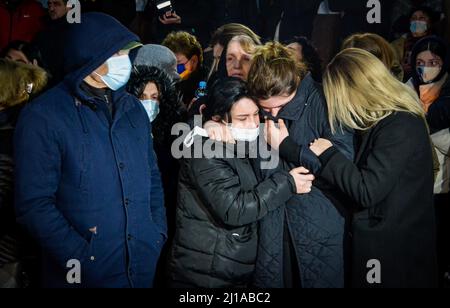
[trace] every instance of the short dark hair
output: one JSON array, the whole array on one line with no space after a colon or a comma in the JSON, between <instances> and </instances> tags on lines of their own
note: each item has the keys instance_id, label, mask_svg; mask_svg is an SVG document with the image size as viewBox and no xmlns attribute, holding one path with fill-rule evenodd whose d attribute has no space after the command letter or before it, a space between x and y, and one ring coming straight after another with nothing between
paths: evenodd
<instances>
[{"instance_id":1,"label":"short dark hair","mask_svg":"<svg viewBox=\"0 0 450 308\"><path fill-rule=\"evenodd\" d=\"M432 24L437 22L439 19L439 15L437 12L430 8L426 6L417 6L419 7L415 7L410 11L409 15L409 19L411 19L414 14L419 11L421 11L430 18L430 20Z\"/></svg>"},{"instance_id":2,"label":"short dark hair","mask_svg":"<svg viewBox=\"0 0 450 308\"><path fill-rule=\"evenodd\" d=\"M246 83L242 79L231 77L226 77L221 79L217 79L207 90L206 107L203 113L205 120L209 120L214 117L218 117L222 120L229 122L231 119L231 110L234 104L243 98L248 98L254 100L249 94Z\"/></svg>"},{"instance_id":3,"label":"short dark hair","mask_svg":"<svg viewBox=\"0 0 450 308\"><path fill-rule=\"evenodd\" d=\"M439 39L438 37L434 36L430 36L417 42L415 46L414 47L414 55L416 56L422 52L427 51L429 51L436 55L437 55L441 58L443 62L445 62L447 58L447 48L445 42ZM411 61L416 61L416 59L412 59Z\"/></svg>"},{"instance_id":4,"label":"short dark hair","mask_svg":"<svg viewBox=\"0 0 450 308\"><path fill-rule=\"evenodd\" d=\"M311 73L314 80L321 82L322 78L323 62L317 49L312 41L305 37L293 37L295 38L289 41L284 45L290 45L288 44L296 43L302 46L303 60L308 69Z\"/></svg>"},{"instance_id":5,"label":"short dark hair","mask_svg":"<svg viewBox=\"0 0 450 308\"><path fill-rule=\"evenodd\" d=\"M8 46L3 49L1 56L2 58L6 57L7 53L11 50L14 50L22 52L27 58L31 63L34 60L36 60L39 67L44 67L44 65L40 51L34 44L23 41L16 40L9 43Z\"/></svg>"},{"instance_id":6,"label":"short dark hair","mask_svg":"<svg viewBox=\"0 0 450 308\"><path fill-rule=\"evenodd\" d=\"M268 42L265 46L259 47L254 56L248 79L248 88L252 96L258 99L268 99L275 96L290 95L296 91L300 85L301 80L307 75L308 70L305 64L298 62L292 50L277 42Z\"/></svg>"},{"instance_id":7,"label":"short dark hair","mask_svg":"<svg viewBox=\"0 0 450 308\"><path fill-rule=\"evenodd\" d=\"M187 32L181 31L173 32L169 33L162 43L162 45L170 49L172 52L184 54L188 59L192 58L194 55L198 56L200 66L203 62L203 51L201 45L195 36Z\"/></svg>"}]
</instances>

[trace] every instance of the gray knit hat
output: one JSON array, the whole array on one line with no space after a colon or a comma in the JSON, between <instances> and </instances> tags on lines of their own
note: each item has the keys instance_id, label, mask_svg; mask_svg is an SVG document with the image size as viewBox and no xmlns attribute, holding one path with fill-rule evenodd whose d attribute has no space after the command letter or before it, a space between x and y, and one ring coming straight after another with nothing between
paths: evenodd
<instances>
[{"instance_id":1,"label":"gray knit hat","mask_svg":"<svg viewBox=\"0 0 450 308\"><path fill-rule=\"evenodd\" d=\"M142 65L151 67L153 66L159 68L168 74L171 78L175 80L179 80L181 78L177 72L177 60L175 54L171 50L164 46L152 44L147 44L149 45L145 45L138 50L133 65L137 66Z\"/></svg>"}]
</instances>

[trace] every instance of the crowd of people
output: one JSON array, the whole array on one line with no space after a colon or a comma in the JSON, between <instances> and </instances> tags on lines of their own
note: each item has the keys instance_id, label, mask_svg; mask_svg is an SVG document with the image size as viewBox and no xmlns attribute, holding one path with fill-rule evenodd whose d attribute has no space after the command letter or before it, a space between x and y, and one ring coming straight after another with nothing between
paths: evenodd
<instances>
[{"instance_id":1,"label":"crowd of people","mask_svg":"<svg viewBox=\"0 0 450 308\"><path fill-rule=\"evenodd\" d=\"M224 0L191 0L81 1L81 22L69 22L70 7L67 0L0 0L0 287L217 288L409 288L450 287L450 0L412 0L380 1L381 23L368 23L366 1Z\"/></svg>"}]
</instances>

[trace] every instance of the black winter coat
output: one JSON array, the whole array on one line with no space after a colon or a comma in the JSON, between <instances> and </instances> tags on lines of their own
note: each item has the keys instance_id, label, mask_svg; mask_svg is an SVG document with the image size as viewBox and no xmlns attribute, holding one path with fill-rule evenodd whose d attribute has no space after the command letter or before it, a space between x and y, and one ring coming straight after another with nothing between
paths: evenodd
<instances>
[{"instance_id":1,"label":"black winter coat","mask_svg":"<svg viewBox=\"0 0 450 308\"><path fill-rule=\"evenodd\" d=\"M169 263L170 283L171 287L200 287L207 288L230 287L245 287L251 284L256 260L258 239L257 222L269 212L284 204L294 194L295 184L291 176L286 172L281 171L274 174L262 183L258 182L249 159L229 159L203 158L201 159L186 159L182 161L179 183L177 218L177 229Z\"/></svg>"},{"instance_id":2,"label":"black winter coat","mask_svg":"<svg viewBox=\"0 0 450 308\"><path fill-rule=\"evenodd\" d=\"M331 148L319 157L324 167L319 175L337 187L353 200L350 204L354 210L352 226L352 278L351 282L353 287L437 287L435 231L435 221L433 205L433 173L432 150L428 133L424 120L406 113L396 113L383 120L370 130L360 134L357 154L355 164L335 148ZM369 271L368 262L374 259L381 263L381 284L369 284L366 277Z\"/></svg>"},{"instance_id":3,"label":"black winter coat","mask_svg":"<svg viewBox=\"0 0 450 308\"><path fill-rule=\"evenodd\" d=\"M441 90L440 96L430 107L428 111L427 118L430 128L432 132L436 132L445 129L450 128L450 77L448 77L444 85Z\"/></svg>"}]
</instances>

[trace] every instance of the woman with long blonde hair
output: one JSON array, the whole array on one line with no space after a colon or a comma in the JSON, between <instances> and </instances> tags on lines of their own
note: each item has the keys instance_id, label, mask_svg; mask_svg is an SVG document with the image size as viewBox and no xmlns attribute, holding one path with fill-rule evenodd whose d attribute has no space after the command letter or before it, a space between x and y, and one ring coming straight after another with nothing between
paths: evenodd
<instances>
[{"instance_id":1,"label":"woman with long blonde hair","mask_svg":"<svg viewBox=\"0 0 450 308\"><path fill-rule=\"evenodd\" d=\"M369 52L359 49L350 48L339 53L328 66L324 76L324 89L329 111L329 119L333 132L345 128L353 128L356 132L356 161L351 161L338 151L329 140L318 139L311 145L311 149L319 158L322 164L322 168L318 175L343 192L352 201L344 204L353 204L351 260L351 287L437 287L436 249L435 240L435 221L433 205L433 173L432 150L424 114L416 93L400 82L391 74L382 62Z\"/></svg>"}]
</instances>

